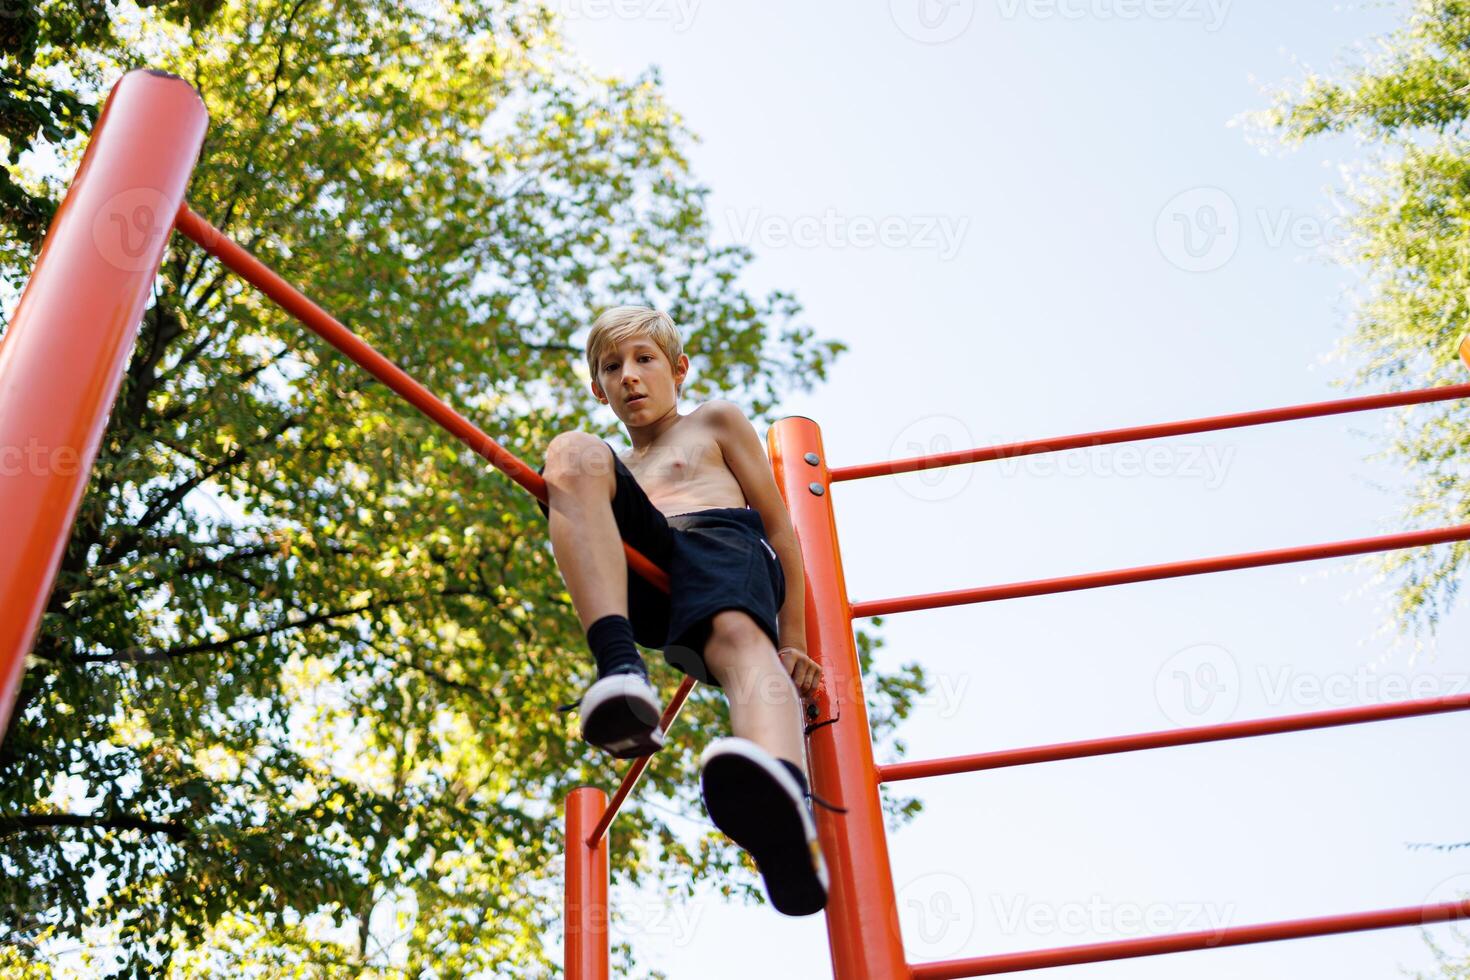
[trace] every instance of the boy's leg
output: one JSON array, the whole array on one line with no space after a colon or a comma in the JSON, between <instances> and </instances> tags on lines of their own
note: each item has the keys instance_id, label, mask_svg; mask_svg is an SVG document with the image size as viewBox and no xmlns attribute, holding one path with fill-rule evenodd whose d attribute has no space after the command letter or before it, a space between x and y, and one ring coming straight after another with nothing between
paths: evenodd
<instances>
[{"instance_id":1,"label":"boy's leg","mask_svg":"<svg viewBox=\"0 0 1470 980\"><path fill-rule=\"evenodd\" d=\"M548 448L546 465L541 470L548 487L548 520L554 555L598 666L598 679L580 700L582 738L619 758L635 758L656 751L664 740L658 724L662 711L655 691L650 687L628 618L627 571L621 535L612 505L618 492L615 457L607 444L585 432L570 432L557 435Z\"/></svg>"},{"instance_id":2,"label":"boy's leg","mask_svg":"<svg viewBox=\"0 0 1470 980\"><path fill-rule=\"evenodd\" d=\"M829 879L817 840L815 826L803 797L807 792L802 746L803 728L798 694L766 633L742 610L726 610L715 615L704 653L706 664L728 694L734 738L713 741L701 758L701 787L707 811L716 826L751 855L761 873L772 905L786 915L810 915L826 907Z\"/></svg>"},{"instance_id":3,"label":"boy's leg","mask_svg":"<svg viewBox=\"0 0 1470 980\"><path fill-rule=\"evenodd\" d=\"M548 519L553 552L584 631L604 616L616 614L627 618L627 569L621 536L610 504L616 492L614 461L607 443L588 433L568 432L557 435L549 445L543 474L547 483L550 511Z\"/></svg>"},{"instance_id":4,"label":"boy's leg","mask_svg":"<svg viewBox=\"0 0 1470 980\"><path fill-rule=\"evenodd\" d=\"M742 610L730 609L716 614L711 621L711 631L704 650L704 659L711 673L728 695L732 734L748 739L778 758L792 763L805 774L802 713L798 692L782 664L770 639L750 615Z\"/></svg>"}]
</instances>

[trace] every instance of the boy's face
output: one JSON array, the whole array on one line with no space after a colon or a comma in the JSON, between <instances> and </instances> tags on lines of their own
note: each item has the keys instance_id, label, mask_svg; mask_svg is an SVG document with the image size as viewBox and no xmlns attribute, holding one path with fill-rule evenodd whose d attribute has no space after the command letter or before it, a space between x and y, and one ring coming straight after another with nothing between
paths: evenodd
<instances>
[{"instance_id":1,"label":"boy's face","mask_svg":"<svg viewBox=\"0 0 1470 980\"><path fill-rule=\"evenodd\" d=\"M677 403L677 386L683 382L688 369L688 356L681 353L678 365L671 365L661 348L648 336L633 336L616 349L610 348L602 353L598 376L593 382L593 393L611 406L620 420L632 427L650 424L666 415Z\"/></svg>"}]
</instances>

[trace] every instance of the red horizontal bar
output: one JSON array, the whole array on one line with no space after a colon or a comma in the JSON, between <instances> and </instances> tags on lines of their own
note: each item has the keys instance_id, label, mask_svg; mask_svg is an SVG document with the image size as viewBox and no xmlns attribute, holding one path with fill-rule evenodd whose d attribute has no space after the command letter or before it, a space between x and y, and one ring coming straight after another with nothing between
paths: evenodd
<instances>
[{"instance_id":1,"label":"red horizontal bar","mask_svg":"<svg viewBox=\"0 0 1470 980\"><path fill-rule=\"evenodd\" d=\"M1104 587L1170 578L1416 547L1470 539L1470 524L1322 544L1201 559L987 587L851 603L851 614L854 619L903 612Z\"/></svg>"},{"instance_id":2,"label":"red horizontal bar","mask_svg":"<svg viewBox=\"0 0 1470 980\"><path fill-rule=\"evenodd\" d=\"M969 772L1175 746L1436 714L1470 709L1470 693L1450 696L1329 710L1277 717L1071 742L927 760L909 761L877 766L879 780L887 782Z\"/></svg>"},{"instance_id":3,"label":"red horizontal bar","mask_svg":"<svg viewBox=\"0 0 1470 980\"><path fill-rule=\"evenodd\" d=\"M588 847L595 849L652 758L651 754L636 759L625 774L621 783L586 842ZM686 677L665 709L658 726L665 733L669 730L696 683L692 677Z\"/></svg>"},{"instance_id":4,"label":"red horizontal bar","mask_svg":"<svg viewBox=\"0 0 1470 980\"><path fill-rule=\"evenodd\" d=\"M1460 384L1307 404L1164 423L1107 430L1053 438L1018 442L987 447L829 469L829 480L833 483L933 468L1134 441L1227 429L1455 399L1470 396L1470 384Z\"/></svg>"},{"instance_id":5,"label":"red horizontal bar","mask_svg":"<svg viewBox=\"0 0 1470 980\"><path fill-rule=\"evenodd\" d=\"M1163 954L1405 926L1421 925L1470 918L1470 900L1436 905L1367 912L1154 937L911 965L912 980L946 980Z\"/></svg>"}]
</instances>

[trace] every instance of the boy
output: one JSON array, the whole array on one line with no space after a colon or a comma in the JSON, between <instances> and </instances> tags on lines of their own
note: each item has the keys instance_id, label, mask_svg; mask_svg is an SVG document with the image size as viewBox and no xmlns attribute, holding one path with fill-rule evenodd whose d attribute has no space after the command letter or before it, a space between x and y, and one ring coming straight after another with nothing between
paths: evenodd
<instances>
[{"instance_id":1,"label":"boy","mask_svg":"<svg viewBox=\"0 0 1470 980\"><path fill-rule=\"evenodd\" d=\"M816 692L821 668L805 654L804 579L799 546L758 437L738 405L717 398L682 416L677 403L690 363L670 316L646 307L622 306L607 310L594 322L586 349L592 392L625 423L633 449L620 459L609 444L586 432L562 432L551 441L543 468L550 505L539 505L548 518L553 551L598 667L598 678L579 702L583 739L622 759L646 755L662 746L661 707L636 644L663 649L666 661L687 674L726 691L734 737L714 740L700 758L702 795L712 822L755 859L773 906L786 915L809 915L825 907L828 880L808 806L800 696ZM627 569L622 540L669 572L671 594L667 596Z\"/></svg>"}]
</instances>

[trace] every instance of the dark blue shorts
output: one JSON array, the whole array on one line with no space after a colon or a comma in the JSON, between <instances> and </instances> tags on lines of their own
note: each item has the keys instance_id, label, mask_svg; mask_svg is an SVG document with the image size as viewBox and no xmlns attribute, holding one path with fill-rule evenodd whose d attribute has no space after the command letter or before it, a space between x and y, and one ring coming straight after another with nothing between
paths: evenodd
<instances>
[{"instance_id":1,"label":"dark blue shorts","mask_svg":"<svg viewBox=\"0 0 1470 980\"><path fill-rule=\"evenodd\" d=\"M767 538L762 517L752 508L713 508L666 517L652 502L608 443L616 474L616 494L611 502L615 520L624 541L669 573L671 594L666 595L628 569L628 615L638 644L662 651L669 664L703 683L720 686L710 675L703 658L714 614L731 608L747 611L779 650L778 613L785 600L786 585L783 567ZM549 517L549 508L538 501L539 508Z\"/></svg>"}]
</instances>

